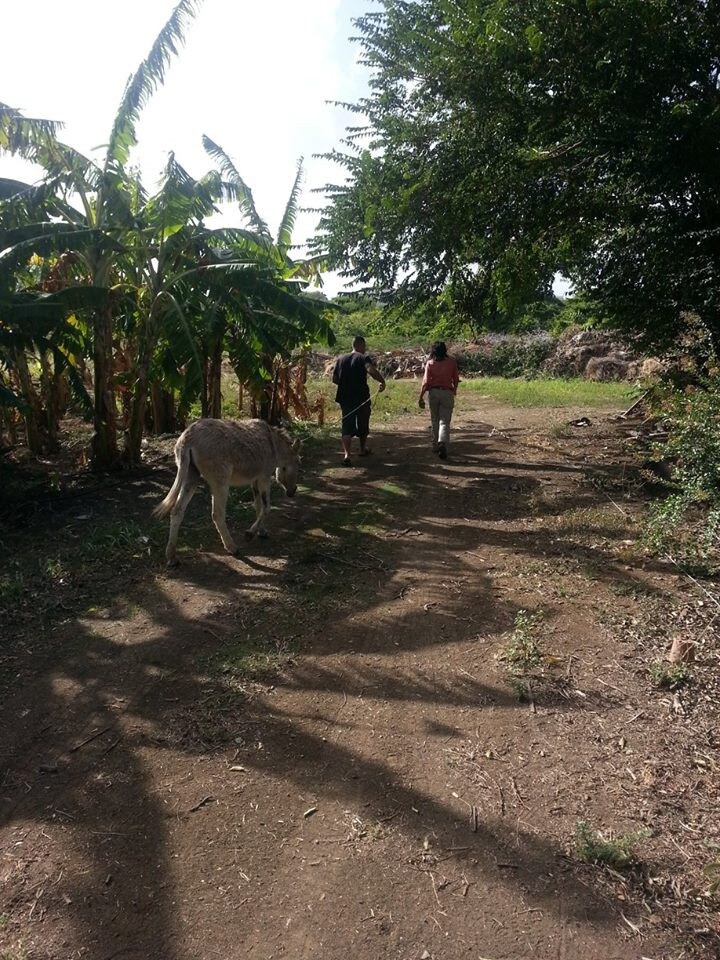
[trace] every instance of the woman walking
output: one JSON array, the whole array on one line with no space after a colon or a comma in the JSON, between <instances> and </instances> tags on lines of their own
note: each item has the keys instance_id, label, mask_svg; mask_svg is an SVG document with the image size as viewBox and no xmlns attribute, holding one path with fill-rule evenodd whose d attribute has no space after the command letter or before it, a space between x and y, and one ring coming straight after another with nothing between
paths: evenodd
<instances>
[{"instance_id":1,"label":"woman walking","mask_svg":"<svg viewBox=\"0 0 720 960\"><path fill-rule=\"evenodd\" d=\"M446 344L442 341L436 341L432 346L429 359L425 368L418 405L424 409L425 405L424 394L428 393L432 426L432 434L433 448L443 460L447 458L447 449L449 441L449 432L457 387L460 380L457 363L453 358L448 356Z\"/></svg>"}]
</instances>

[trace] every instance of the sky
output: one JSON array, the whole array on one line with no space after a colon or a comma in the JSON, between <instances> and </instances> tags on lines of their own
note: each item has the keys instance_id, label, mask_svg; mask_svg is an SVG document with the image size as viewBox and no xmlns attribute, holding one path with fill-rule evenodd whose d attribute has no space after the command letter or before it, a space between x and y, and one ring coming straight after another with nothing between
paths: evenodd
<instances>
[{"instance_id":1,"label":"sky","mask_svg":"<svg viewBox=\"0 0 720 960\"><path fill-rule=\"evenodd\" d=\"M372 8L372 0L205 0L186 34L186 43L141 118L133 161L140 166L146 187L155 186L170 150L189 172L198 178L214 165L201 146L203 133L222 146L252 189L259 214L276 230L292 185L299 156L305 156L306 188L301 202L314 207L322 200L309 189L341 179L340 168L312 156L337 146L352 115L325 102L329 100L354 102L366 92L367 71L357 63L358 47L347 39L354 33L351 20ZM98 145L106 142L128 77L142 61L174 5L173 0L23 0L0 0L4 39L0 70L0 100L32 116L64 122L61 139L83 152L102 158ZM0 155L0 176L33 181L40 174L20 159ZM314 233L317 214L300 215L294 237L299 243ZM338 277L327 275L325 292L332 297L341 286ZM229 210L227 222L241 222Z\"/></svg>"}]
</instances>

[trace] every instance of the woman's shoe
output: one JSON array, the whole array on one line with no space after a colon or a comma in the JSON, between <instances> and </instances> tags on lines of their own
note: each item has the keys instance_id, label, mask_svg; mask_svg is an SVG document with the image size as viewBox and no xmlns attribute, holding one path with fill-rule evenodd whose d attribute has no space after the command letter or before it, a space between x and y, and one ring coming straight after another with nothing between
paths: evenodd
<instances>
[{"instance_id":1,"label":"woman's shoe","mask_svg":"<svg viewBox=\"0 0 720 960\"><path fill-rule=\"evenodd\" d=\"M438 455L440 459L445 460L447 459L447 448L445 443L440 443L438 446Z\"/></svg>"}]
</instances>

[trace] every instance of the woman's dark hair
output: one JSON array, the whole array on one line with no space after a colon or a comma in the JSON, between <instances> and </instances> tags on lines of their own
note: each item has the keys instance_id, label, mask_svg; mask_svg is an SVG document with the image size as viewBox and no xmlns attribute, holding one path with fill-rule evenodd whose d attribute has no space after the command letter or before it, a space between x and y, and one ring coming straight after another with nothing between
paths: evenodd
<instances>
[{"instance_id":1,"label":"woman's dark hair","mask_svg":"<svg viewBox=\"0 0 720 960\"><path fill-rule=\"evenodd\" d=\"M447 356L447 348L445 342L441 341L437 341L433 343L430 352L430 358L436 360L444 360Z\"/></svg>"}]
</instances>

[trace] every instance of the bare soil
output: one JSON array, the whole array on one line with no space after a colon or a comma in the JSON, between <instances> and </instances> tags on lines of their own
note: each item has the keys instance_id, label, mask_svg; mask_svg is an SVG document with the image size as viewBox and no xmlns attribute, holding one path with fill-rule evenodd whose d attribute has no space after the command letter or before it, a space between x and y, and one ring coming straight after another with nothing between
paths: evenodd
<instances>
[{"instance_id":1,"label":"bare soil","mask_svg":"<svg viewBox=\"0 0 720 960\"><path fill-rule=\"evenodd\" d=\"M276 499L271 540L251 543L241 557L226 556L210 523L207 495L197 494L180 538L189 544L175 573L162 569L163 528L152 528L149 511L171 479L169 445L156 469L122 484L81 491L71 501L5 519L4 557L26 551L50 557L63 548L80 555L100 523L134 523L131 532L100 540L91 565L54 573L55 581L22 583L13 627L3 629L0 776L0 951L1 960L227 960L231 958L446 960L667 960L720 956L720 924L705 868L718 854L718 716L708 587L645 555L636 542L643 495L615 424L593 411L591 427L548 432L553 420L570 420L584 411L522 411L487 405L458 417L449 460L443 464L430 453L425 419L410 417L376 435L374 455L352 470L341 469L335 442L311 447L305 459L305 487L294 501ZM580 860L573 841L579 820L614 835L638 834L635 865L622 870ZM678 691L653 689L647 673L679 628L701 639L690 685ZM520 610L539 613L533 636L543 662L513 676L505 659ZM248 517L241 503L234 524Z\"/></svg>"}]
</instances>

